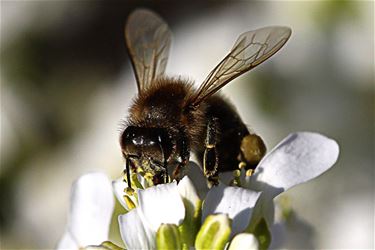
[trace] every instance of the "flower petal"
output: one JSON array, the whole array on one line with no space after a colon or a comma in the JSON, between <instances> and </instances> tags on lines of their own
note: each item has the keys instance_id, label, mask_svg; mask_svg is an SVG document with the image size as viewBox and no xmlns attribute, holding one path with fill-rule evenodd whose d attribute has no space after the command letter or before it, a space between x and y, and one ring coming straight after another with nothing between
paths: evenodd
<instances>
[{"instance_id":1,"label":"flower petal","mask_svg":"<svg viewBox=\"0 0 375 250\"><path fill-rule=\"evenodd\" d=\"M166 184L158 185L148 188L144 190L138 190L138 194L139 206L141 211L140 215L144 217L144 221L147 222L149 227L156 232L162 223L167 224L173 224L180 225L185 217L185 210L183 202L178 190L176 182Z\"/></svg>"},{"instance_id":2,"label":"flower petal","mask_svg":"<svg viewBox=\"0 0 375 250\"><path fill-rule=\"evenodd\" d=\"M317 133L306 132L292 133L281 142L269 153L265 156L256 169L254 175L250 177L250 188L255 190L264 191L269 196L274 197L294 186L312 179L320 175L329 169L337 160L339 153L339 149L338 145L335 141Z\"/></svg>"},{"instance_id":3,"label":"flower petal","mask_svg":"<svg viewBox=\"0 0 375 250\"><path fill-rule=\"evenodd\" d=\"M249 228L254 228L259 222L263 217L266 222L268 227L270 227L274 222L274 214L275 212L274 203L271 196L267 196L265 193L261 193L261 194L255 207L253 210L253 212Z\"/></svg>"},{"instance_id":4,"label":"flower petal","mask_svg":"<svg viewBox=\"0 0 375 250\"><path fill-rule=\"evenodd\" d=\"M125 193L124 192L125 188L129 187L128 186L126 182L122 180L124 179L122 178L120 178L113 181L112 182L113 191L117 199L120 203L127 211L131 209L127 206L127 205L123 197Z\"/></svg>"},{"instance_id":5,"label":"flower petal","mask_svg":"<svg viewBox=\"0 0 375 250\"><path fill-rule=\"evenodd\" d=\"M128 183L124 181L122 177L112 182L113 190L117 199L124 208L128 211L134 208L138 203L136 196L132 195L128 195L123 191L128 187ZM133 174L131 175L132 179L132 185L133 189L139 189L137 188L144 189L142 188L146 186L146 180L139 174ZM130 199L127 201L131 203L132 204L126 203L128 202L124 199ZM127 198L123 197L126 195Z\"/></svg>"},{"instance_id":6,"label":"flower petal","mask_svg":"<svg viewBox=\"0 0 375 250\"><path fill-rule=\"evenodd\" d=\"M197 191L200 197L205 197L209 190L207 183L207 179L204 175L202 170L200 166L198 165L193 161L190 161L189 162L185 168L184 171L186 174L190 179ZM197 158L193 156L191 157L194 161L195 158L196 162L199 162L198 158Z\"/></svg>"},{"instance_id":7,"label":"flower petal","mask_svg":"<svg viewBox=\"0 0 375 250\"><path fill-rule=\"evenodd\" d=\"M229 248L229 250L255 250L259 249L259 244L256 238L253 234L247 233L243 233L236 235L232 241L231 242Z\"/></svg>"},{"instance_id":8,"label":"flower petal","mask_svg":"<svg viewBox=\"0 0 375 250\"><path fill-rule=\"evenodd\" d=\"M232 227L232 235L239 233L245 230L249 223L252 213L254 207L261 193L257 192L251 190L238 187L232 187L219 184L219 186L213 187L208 193L204 203L202 221L210 214L219 213L227 214L229 218L233 220Z\"/></svg>"},{"instance_id":9,"label":"flower petal","mask_svg":"<svg viewBox=\"0 0 375 250\"><path fill-rule=\"evenodd\" d=\"M78 246L83 247L89 245L98 245L102 242L108 240L109 227L114 207L114 200L110 181L105 174L99 173L90 173L92 174L87 174L81 177L73 184L71 198L71 204L68 225L68 230L73 238L77 240Z\"/></svg>"},{"instance_id":10,"label":"flower petal","mask_svg":"<svg viewBox=\"0 0 375 250\"><path fill-rule=\"evenodd\" d=\"M157 235L149 228L145 225L140 215L140 208L135 208L127 213L118 217L121 237L125 244L127 249L156 249L155 235Z\"/></svg>"},{"instance_id":11,"label":"flower petal","mask_svg":"<svg viewBox=\"0 0 375 250\"><path fill-rule=\"evenodd\" d=\"M200 200L198 196L195 188L192 182L188 176L185 176L179 183L177 187L180 195L183 199L185 199L190 202L194 205L200 203Z\"/></svg>"}]
</instances>

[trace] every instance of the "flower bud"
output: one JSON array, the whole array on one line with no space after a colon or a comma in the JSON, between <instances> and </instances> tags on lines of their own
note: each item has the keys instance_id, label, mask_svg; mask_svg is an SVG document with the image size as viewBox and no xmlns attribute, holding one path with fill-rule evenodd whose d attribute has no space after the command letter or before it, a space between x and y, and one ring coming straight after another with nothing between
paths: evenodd
<instances>
[{"instance_id":1,"label":"flower bud","mask_svg":"<svg viewBox=\"0 0 375 250\"><path fill-rule=\"evenodd\" d=\"M232 241L231 242L228 250L255 250L259 249L259 244L256 238L253 234L247 233L242 233L237 235L236 235Z\"/></svg>"},{"instance_id":2,"label":"flower bud","mask_svg":"<svg viewBox=\"0 0 375 250\"><path fill-rule=\"evenodd\" d=\"M228 242L231 232L231 221L226 214L218 214L216 215L209 215L205 220L202 226L197 235L195 243L195 247L197 250L202 249L224 249L227 242Z\"/></svg>"},{"instance_id":3,"label":"flower bud","mask_svg":"<svg viewBox=\"0 0 375 250\"><path fill-rule=\"evenodd\" d=\"M179 231L177 225L173 224L162 224L159 228L156 235L156 241L157 249L174 249L178 250L182 249L182 243L180 238Z\"/></svg>"}]
</instances>

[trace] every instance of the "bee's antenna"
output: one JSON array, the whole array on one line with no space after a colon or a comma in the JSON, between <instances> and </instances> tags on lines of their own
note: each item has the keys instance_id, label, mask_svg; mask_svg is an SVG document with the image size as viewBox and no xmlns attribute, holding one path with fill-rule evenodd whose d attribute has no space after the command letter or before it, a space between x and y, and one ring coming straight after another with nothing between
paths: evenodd
<instances>
[{"instance_id":1,"label":"bee's antenna","mask_svg":"<svg viewBox=\"0 0 375 250\"><path fill-rule=\"evenodd\" d=\"M129 189L130 188L132 188L131 184L130 171L130 162L129 157L126 157L126 176L128 177L126 177Z\"/></svg>"}]
</instances>

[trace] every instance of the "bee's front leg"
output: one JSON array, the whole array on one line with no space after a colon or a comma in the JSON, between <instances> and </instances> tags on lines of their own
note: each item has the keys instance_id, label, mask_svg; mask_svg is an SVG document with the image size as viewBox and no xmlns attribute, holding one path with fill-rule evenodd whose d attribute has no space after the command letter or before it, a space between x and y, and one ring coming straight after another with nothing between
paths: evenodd
<instances>
[{"instance_id":1,"label":"bee's front leg","mask_svg":"<svg viewBox=\"0 0 375 250\"><path fill-rule=\"evenodd\" d=\"M189 141L184 135L187 133L181 133L181 140L179 144L179 152L180 160L177 165L173 172L172 177L175 180L179 181L181 178L181 169L183 169L187 164L189 160L190 156L190 148Z\"/></svg>"},{"instance_id":2,"label":"bee's front leg","mask_svg":"<svg viewBox=\"0 0 375 250\"><path fill-rule=\"evenodd\" d=\"M124 172L125 175L126 173L126 178L127 184L129 188L132 188L131 181L131 179L130 174L131 176L130 169L130 161L129 157L126 156L125 160L126 162L125 169L123 170Z\"/></svg>"},{"instance_id":3,"label":"bee's front leg","mask_svg":"<svg viewBox=\"0 0 375 250\"><path fill-rule=\"evenodd\" d=\"M211 185L218 185L218 156L216 147L218 130L217 119L215 118L211 118L208 123L206 130L205 149L203 157L203 170L204 174L207 178Z\"/></svg>"}]
</instances>

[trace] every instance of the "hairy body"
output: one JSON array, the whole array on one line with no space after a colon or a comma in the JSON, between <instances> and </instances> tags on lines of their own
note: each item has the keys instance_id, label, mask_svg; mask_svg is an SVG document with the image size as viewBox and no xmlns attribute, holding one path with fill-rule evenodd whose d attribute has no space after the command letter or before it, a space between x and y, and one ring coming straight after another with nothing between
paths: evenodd
<instances>
[{"instance_id":1,"label":"hairy body","mask_svg":"<svg viewBox=\"0 0 375 250\"><path fill-rule=\"evenodd\" d=\"M218 94L213 95L202 102L196 110L190 104L192 101L191 93L194 93L192 84L183 80L170 78L171 79L160 79L153 83L143 94L139 94L135 99L130 109L127 126L131 126L145 128L162 128L166 130L171 142L172 146L166 160L169 167L180 164L186 164L190 156L190 151L196 154L200 162L200 166L204 166L204 153L207 146L207 138L209 132L210 139L215 142L216 152L214 156L216 161L216 167L220 172L238 169L239 162L244 162L250 168L253 164L248 160L244 158L244 155L241 151L241 143L243 138L250 134L247 128L242 121L233 105L227 100ZM146 157L158 157L155 153ZM212 133L207 130L212 129ZM149 172L153 169L147 169Z\"/></svg>"}]
</instances>

